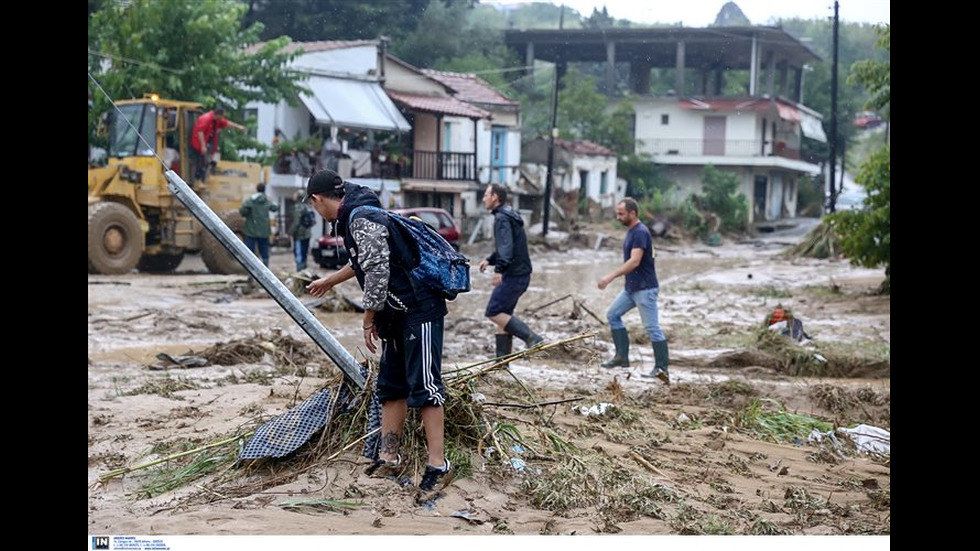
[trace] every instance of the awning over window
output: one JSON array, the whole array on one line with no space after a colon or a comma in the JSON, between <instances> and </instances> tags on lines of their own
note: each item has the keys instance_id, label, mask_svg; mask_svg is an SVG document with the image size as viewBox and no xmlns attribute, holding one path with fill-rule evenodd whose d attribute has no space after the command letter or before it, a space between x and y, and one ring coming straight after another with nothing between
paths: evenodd
<instances>
[{"instance_id":1,"label":"awning over window","mask_svg":"<svg viewBox=\"0 0 980 551\"><path fill-rule=\"evenodd\" d=\"M317 122L325 125L348 126L358 128L407 132L411 130L410 126L378 83L331 77L311 75L305 83L312 90L312 95L301 94L300 98Z\"/></svg>"},{"instance_id":2,"label":"awning over window","mask_svg":"<svg viewBox=\"0 0 980 551\"><path fill-rule=\"evenodd\" d=\"M787 121L794 122L800 122L801 118L801 113L795 107L776 102L775 104L780 118Z\"/></svg>"},{"instance_id":3,"label":"awning over window","mask_svg":"<svg viewBox=\"0 0 980 551\"><path fill-rule=\"evenodd\" d=\"M822 125L819 119L801 110L799 112L801 119L801 130L804 136L825 143L827 142L827 137L822 127Z\"/></svg>"}]
</instances>

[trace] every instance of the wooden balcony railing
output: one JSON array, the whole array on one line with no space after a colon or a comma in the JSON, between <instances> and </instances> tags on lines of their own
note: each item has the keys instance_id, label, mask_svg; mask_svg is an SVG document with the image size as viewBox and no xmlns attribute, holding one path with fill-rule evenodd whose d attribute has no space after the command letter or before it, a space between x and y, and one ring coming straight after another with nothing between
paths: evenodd
<instances>
[{"instance_id":1,"label":"wooden balcony railing","mask_svg":"<svg viewBox=\"0 0 980 551\"><path fill-rule=\"evenodd\" d=\"M476 155L472 153L440 152L420 151L416 150L413 155L413 161L411 167L411 177L421 179L444 180L477 180L476 163Z\"/></svg>"}]
</instances>

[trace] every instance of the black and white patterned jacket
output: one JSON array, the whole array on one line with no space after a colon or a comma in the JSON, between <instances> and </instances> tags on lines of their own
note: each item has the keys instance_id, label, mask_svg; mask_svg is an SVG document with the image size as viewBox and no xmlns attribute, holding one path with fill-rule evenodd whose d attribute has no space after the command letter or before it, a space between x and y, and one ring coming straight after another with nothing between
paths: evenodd
<instances>
[{"instance_id":1,"label":"black and white patterned jacket","mask_svg":"<svg viewBox=\"0 0 980 551\"><path fill-rule=\"evenodd\" d=\"M406 270L402 267L403 261L411 257L410 244L405 241L406 237L394 228L384 212L363 209L351 220L351 212L359 206L366 205L382 208L377 195L367 187L346 182L344 199L337 219L337 234L342 235L358 282L364 292L363 305L365 309L377 312L375 319L382 337L386 336L386 328L434 320L444 316L448 313L445 301L429 292L424 286L418 285L413 286Z\"/></svg>"}]
</instances>

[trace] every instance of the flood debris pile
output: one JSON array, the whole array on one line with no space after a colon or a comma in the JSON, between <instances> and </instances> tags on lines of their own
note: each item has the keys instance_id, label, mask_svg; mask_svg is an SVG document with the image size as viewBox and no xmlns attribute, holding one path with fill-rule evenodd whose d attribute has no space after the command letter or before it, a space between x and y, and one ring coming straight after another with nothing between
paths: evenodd
<instances>
[{"instance_id":1,"label":"flood debris pile","mask_svg":"<svg viewBox=\"0 0 980 551\"><path fill-rule=\"evenodd\" d=\"M767 327L756 330L756 357L769 358L758 364L774 368L777 372L794 376L842 377L890 377L890 360L883 358L857 351L843 349L838 346L825 345L818 340L809 340L803 343L799 343L777 332L770 331Z\"/></svg>"},{"instance_id":2,"label":"flood debris pile","mask_svg":"<svg viewBox=\"0 0 980 551\"><path fill-rule=\"evenodd\" d=\"M246 423L238 433L220 437L219 442L155 460L149 464L118 469L99 477L103 483L115 477L149 468L141 495L157 495L153 488L169 489L194 482L204 489L191 500L214 501L217 496L242 497L291 481L312 468L326 466L339 459L348 451L361 449L366 456L378 431L365 430L377 422L371 411L372 378L363 391L352 391L338 374L310 397L284 414L271 419L260 415ZM538 402L534 391L511 373L506 367L515 360L564 348L582 339L592 338L595 334L583 334L552 343L546 343L499 358L480 361L445 373L447 395L445 435L447 454L461 477L471 473L476 459L481 469L496 468L518 473L524 469L515 467L531 460L559 461L553 454L568 453L571 447L560 432L548 426L544 417L535 418L522 431L515 422L502 420L494 411L500 407L523 409L543 415L548 406L554 407L556 403ZM242 363L259 361L265 354L273 354L277 362L296 365L310 355L304 346L287 336L276 333L271 338L259 336L217 345L202 353L216 363L223 361ZM407 465L425 465L425 442L419 418L407 424L401 451ZM480 387L499 384L492 377L508 377L516 390L508 403L488 402ZM275 451L267 454L248 452L251 441L258 432L264 439L261 449ZM311 431L308 413L316 411L323 418ZM210 481L201 483L201 478L216 474ZM273 430L265 430L272 424L279 425Z\"/></svg>"},{"instance_id":3,"label":"flood debris pile","mask_svg":"<svg viewBox=\"0 0 980 551\"><path fill-rule=\"evenodd\" d=\"M826 223L821 222L805 236L805 238L797 244L785 250L780 255L786 258L802 257L822 259L835 258L840 254L840 248L837 244L838 239L831 225Z\"/></svg>"},{"instance_id":4,"label":"flood debris pile","mask_svg":"<svg viewBox=\"0 0 980 551\"><path fill-rule=\"evenodd\" d=\"M207 359L211 364L226 366L245 364L258 363L267 355L271 356L273 363L277 368L301 366L315 361L320 358L318 351L314 346L307 342L297 340L278 329L272 329L269 334L256 334L249 338L237 339L216 344L203 351L199 355Z\"/></svg>"},{"instance_id":5,"label":"flood debris pile","mask_svg":"<svg viewBox=\"0 0 980 551\"><path fill-rule=\"evenodd\" d=\"M673 534L799 534L816 525L836 525L835 533L889 533L888 521L881 522L879 512L890 509L890 490L872 478L852 483L867 496L858 504L841 489L832 500L806 493L804 488L753 495L736 484L759 485L760 471L788 479L804 467L782 454L806 445L806 463L835 465L858 452L839 435L834 439L834 422L793 411L761 395L751 385L734 380L706 385L678 384L668 393L657 387L634 398L624 392L617 379L595 391L539 389L526 384L508 368L514 361L576 345L596 335L589 333L505 356L446 370L446 452L457 471L457 479L477 478L488 493L504 492L509 507L531 508L552 514L539 533L564 533L556 527L563 518L576 518L588 511L591 533L624 533L625 523L659 521ZM397 508L411 491L363 474L371 439L371 383L376 367L368 361L362 365L368 383L364 391L351 390L338 374L279 416L260 413L229 434L213 435L208 442L192 439L161 444L146 464L114 469L100 478L101 483L125 474L137 500L152 497L180 488L185 489L168 502L167 508L190 508L232 499L241 508L276 506L295 512L347 514L358 509ZM394 482L412 484L425 465L425 443L418 412L411 409L401 449L406 470ZM837 393L830 387L810 390L841 409L840 420L874 400L887 406L887 397ZM489 523L496 534L521 530L488 510L472 507L456 512L472 526ZM777 442L773 457L744 450L747 441ZM264 427L263 449L277 448L266 456L248 451ZM220 348L251 359L255 344ZM260 340L287 349L292 341L264 336ZM324 423L316 426L302 423L316 409ZM663 422L651 422L643 413L654 410L662 412ZM710 435L692 448L690 438L702 434ZM823 440L806 441L812 434L824 435Z\"/></svg>"}]
</instances>

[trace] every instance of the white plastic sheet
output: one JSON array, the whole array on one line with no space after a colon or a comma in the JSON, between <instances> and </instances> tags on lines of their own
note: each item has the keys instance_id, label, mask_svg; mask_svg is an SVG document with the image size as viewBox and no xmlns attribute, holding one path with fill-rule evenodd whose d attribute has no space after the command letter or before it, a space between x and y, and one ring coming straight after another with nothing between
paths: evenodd
<instances>
[{"instance_id":1,"label":"white plastic sheet","mask_svg":"<svg viewBox=\"0 0 980 551\"><path fill-rule=\"evenodd\" d=\"M859 452L868 453L874 453L888 455L890 454L890 432L880 428L864 424L860 424L852 428L838 427L836 432L844 434L851 438Z\"/></svg>"}]
</instances>

